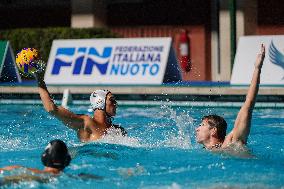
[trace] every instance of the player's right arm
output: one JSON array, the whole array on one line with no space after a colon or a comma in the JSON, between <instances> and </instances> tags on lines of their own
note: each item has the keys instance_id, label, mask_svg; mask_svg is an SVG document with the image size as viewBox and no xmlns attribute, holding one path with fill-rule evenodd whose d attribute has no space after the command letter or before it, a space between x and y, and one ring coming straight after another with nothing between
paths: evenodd
<instances>
[{"instance_id":1,"label":"player's right arm","mask_svg":"<svg viewBox=\"0 0 284 189\"><path fill-rule=\"evenodd\" d=\"M11 165L13 166L8 166L1 168L0 167L0 171L10 171L14 169L20 168L23 166L15 165Z\"/></svg>"},{"instance_id":2,"label":"player's right arm","mask_svg":"<svg viewBox=\"0 0 284 189\"><path fill-rule=\"evenodd\" d=\"M57 106L52 99L44 81L42 72L41 74L36 75L40 97L42 101L44 107L46 111L55 117L60 120L67 126L75 130L77 130L84 127L84 116L86 115L77 115L61 106Z\"/></svg>"},{"instance_id":3,"label":"player's right arm","mask_svg":"<svg viewBox=\"0 0 284 189\"><path fill-rule=\"evenodd\" d=\"M0 171L11 171L15 169L22 168L23 168L27 169L35 173L44 173L46 172L33 168L28 168L23 166L17 165L10 165L12 166L8 166L1 168L0 167Z\"/></svg>"}]
</instances>

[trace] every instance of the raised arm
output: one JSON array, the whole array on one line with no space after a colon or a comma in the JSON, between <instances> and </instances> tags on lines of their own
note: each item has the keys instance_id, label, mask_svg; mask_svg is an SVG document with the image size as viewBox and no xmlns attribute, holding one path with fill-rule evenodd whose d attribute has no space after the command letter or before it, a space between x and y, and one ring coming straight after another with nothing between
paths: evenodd
<instances>
[{"instance_id":1,"label":"raised arm","mask_svg":"<svg viewBox=\"0 0 284 189\"><path fill-rule=\"evenodd\" d=\"M246 99L238 114L231 135L232 133L232 142L240 142L244 144L248 143L247 142L247 139L249 135L250 131L252 114L255 104L256 97L258 93L259 87L261 70L265 56L265 48L263 44L262 43L260 52L257 56L255 64L255 68L253 74L252 80L247 93Z\"/></svg>"},{"instance_id":2,"label":"raised arm","mask_svg":"<svg viewBox=\"0 0 284 189\"><path fill-rule=\"evenodd\" d=\"M38 73L36 76L38 84L39 92L45 110L55 117L60 120L66 125L71 128L77 130L84 127L84 118L83 120L84 115L77 115L61 106L56 106L56 105L52 99L49 92L48 91L45 83L43 78L43 74L42 73Z\"/></svg>"}]
</instances>

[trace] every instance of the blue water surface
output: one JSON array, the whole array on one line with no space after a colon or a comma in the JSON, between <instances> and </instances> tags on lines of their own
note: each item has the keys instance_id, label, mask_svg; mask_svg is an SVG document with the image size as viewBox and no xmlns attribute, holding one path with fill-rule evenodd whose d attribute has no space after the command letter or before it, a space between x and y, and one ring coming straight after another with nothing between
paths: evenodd
<instances>
[{"instance_id":1,"label":"blue water surface","mask_svg":"<svg viewBox=\"0 0 284 189\"><path fill-rule=\"evenodd\" d=\"M284 109L254 109L251 132L248 142L248 147L251 151L252 157L237 157L226 154L214 153L207 151L194 141L194 130L199 123L202 116L214 113L225 117L229 126L228 131L232 129L233 124L239 108L212 108L153 106L120 106L114 122L122 125L128 132L128 137L110 135L99 141L90 143L81 143L77 138L76 133L45 112L41 105L1 105L0 112L1 123L0 136L0 167L14 164L43 169L40 158L42 151L51 139L61 139L66 142L73 158L71 163L59 177L50 178L45 184L37 181L26 181L15 184L2 185L1 187L8 188L99 188L107 189L116 188L170 188L174 189L187 188L284 188ZM7 176L23 174L32 174L22 169L9 172L0 172L0 180ZM75 105L70 107L72 111L82 114L91 114L88 110L88 106ZM89 175L86 177L79 177L80 174Z\"/></svg>"}]
</instances>

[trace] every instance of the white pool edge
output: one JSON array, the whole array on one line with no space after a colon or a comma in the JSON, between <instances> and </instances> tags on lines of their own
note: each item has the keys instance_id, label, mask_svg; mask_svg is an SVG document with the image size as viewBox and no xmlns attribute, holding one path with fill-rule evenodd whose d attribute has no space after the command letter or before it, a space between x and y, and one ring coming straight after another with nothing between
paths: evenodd
<instances>
[{"instance_id":1,"label":"white pool edge","mask_svg":"<svg viewBox=\"0 0 284 189\"><path fill-rule=\"evenodd\" d=\"M119 100L118 103L119 105L132 106L157 106L166 105L171 106L192 107L242 107L240 106L244 103L242 102L218 102L198 101L147 101L135 101L123 100ZM0 99L0 104L42 104L41 100L32 100L12 99ZM262 108L284 108L284 103L266 102L257 102L255 106L255 107ZM87 100L73 100L73 104L78 105L89 105L89 101ZM61 100L57 101L55 101L59 104L61 104Z\"/></svg>"}]
</instances>

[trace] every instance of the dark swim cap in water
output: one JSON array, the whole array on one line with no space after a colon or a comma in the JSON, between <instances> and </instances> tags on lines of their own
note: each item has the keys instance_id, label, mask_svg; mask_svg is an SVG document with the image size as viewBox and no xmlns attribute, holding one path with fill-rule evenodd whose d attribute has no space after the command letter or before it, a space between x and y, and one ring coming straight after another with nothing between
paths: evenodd
<instances>
[{"instance_id":1,"label":"dark swim cap in water","mask_svg":"<svg viewBox=\"0 0 284 189\"><path fill-rule=\"evenodd\" d=\"M50 141L46 148L41 157L42 162L44 166L49 167L61 169L63 169L67 166L68 166L71 160L71 157L69 153L66 145L63 141L57 139L55 140Z\"/></svg>"}]
</instances>

